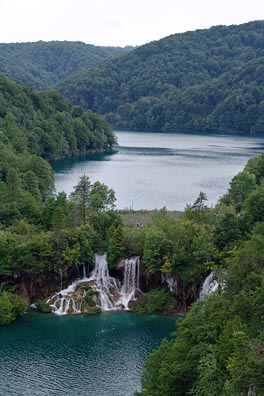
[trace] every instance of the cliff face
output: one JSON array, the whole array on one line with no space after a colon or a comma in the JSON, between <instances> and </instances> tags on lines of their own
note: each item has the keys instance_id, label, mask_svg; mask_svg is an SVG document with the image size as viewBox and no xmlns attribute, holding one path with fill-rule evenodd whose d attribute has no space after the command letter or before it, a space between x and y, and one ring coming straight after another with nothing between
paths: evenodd
<instances>
[{"instance_id":1,"label":"cliff face","mask_svg":"<svg viewBox=\"0 0 264 396\"><path fill-rule=\"evenodd\" d=\"M38 300L46 299L55 292L68 285L71 281L77 277L76 269L71 267L67 267L57 272L53 271L45 272L34 275L22 274L24 275L16 275L16 279L13 282L16 288L17 293L21 296L30 304L34 303Z\"/></svg>"}]
</instances>

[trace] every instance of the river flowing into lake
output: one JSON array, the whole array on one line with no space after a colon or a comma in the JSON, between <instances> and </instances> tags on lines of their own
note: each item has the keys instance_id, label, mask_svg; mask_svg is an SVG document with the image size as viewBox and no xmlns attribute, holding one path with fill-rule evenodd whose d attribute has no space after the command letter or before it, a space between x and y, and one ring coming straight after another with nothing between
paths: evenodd
<instances>
[{"instance_id":1,"label":"river flowing into lake","mask_svg":"<svg viewBox=\"0 0 264 396\"><path fill-rule=\"evenodd\" d=\"M105 313L93 316L72 315L58 316L51 314L41 314L31 311L10 325L0 327L0 396L119 396L132 396L135 391L140 389L140 378L145 360L152 349L159 345L160 341L171 332L175 330L175 323L176 317L142 316L126 312Z\"/></svg>"},{"instance_id":2,"label":"river flowing into lake","mask_svg":"<svg viewBox=\"0 0 264 396\"><path fill-rule=\"evenodd\" d=\"M119 145L112 153L88 155L64 161L60 161L54 164L55 176L55 183L57 192L63 191L70 193L77 184L81 176L85 174L90 177L92 182L99 181L104 183L116 192L118 209L157 209L165 207L169 210L183 210L187 203L193 203L201 190L207 194L209 206L214 205L221 196L227 191L230 181L244 166L250 157L260 154L264 152L264 138L257 136L192 134L176 133L156 133L116 131Z\"/></svg>"}]
</instances>

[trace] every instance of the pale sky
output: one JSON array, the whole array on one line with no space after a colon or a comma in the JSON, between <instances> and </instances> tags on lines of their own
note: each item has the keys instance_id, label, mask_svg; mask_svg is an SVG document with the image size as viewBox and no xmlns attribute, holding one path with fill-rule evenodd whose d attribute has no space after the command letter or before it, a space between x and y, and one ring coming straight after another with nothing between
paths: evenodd
<instances>
[{"instance_id":1,"label":"pale sky","mask_svg":"<svg viewBox=\"0 0 264 396\"><path fill-rule=\"evenodd\" d=\"M56 40L81 41L89 44L111 46L139 45L168 36L168 35L189 30L208 28L215 25L225 25L238 24L256 20L264 20L264 0L0 0L0 42L4 43L15 42L49 41Z\"/></svg>"}]
</instances>

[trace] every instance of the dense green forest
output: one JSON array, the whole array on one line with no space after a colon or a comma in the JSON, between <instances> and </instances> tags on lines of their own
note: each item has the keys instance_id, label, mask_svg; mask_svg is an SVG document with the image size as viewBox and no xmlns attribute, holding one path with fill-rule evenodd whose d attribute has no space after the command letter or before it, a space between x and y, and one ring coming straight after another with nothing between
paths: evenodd
<instances>
[{"instance_id":1,"label":"dense green forest","mask_svg":"<svg viewBox=\"0 0 264 396\"><path fill-rule=\"evenodd\" d=\"M9 148L12 148L17 155L25 153L35 154L50 161L75 155L91 151L110 149L115 141L114 136L110 128L103 118L89 111L85 111L81 108L77 106L72 106L67 103L60 94L54 91L40 93L17 83L12 82L0 75L0 120L1 142ZM3 154L1 159L3 162Z\"/></svg>"},{"instance_id":2,"label":"dense green forest","mask_svg":"<svg viewBox=\"0 0 264 396\"><path fill-rule=\"evenodd\" d=\"M214 208L208 208L206 194L201 192L193 204L188 206L178 219L172 218L165 209L155 212L150 223L142 228L125 227L119 212L115 210L115 192L100 182L93 183L84 175L69 196L54 191L53 172L49 162L84 152L110 149L115 141L113 133L103 118L79 106L80 103L107 115L108 119L120 127L159 129L200 129L255 132L263 132L263 80L264 22L254 22L239 26L221 27L175 35L141 47L112 61L108 61L92 71L86 71L60 88L78 104L70 105L57 92L38 92L0 76L0 324L8 324L21 314L30 301L17 294L18 286L29 280L31 288L39 288L43 279L53 280L52 287L61 288L59 273L92 264L94 252L108 252L109 266L113 268L119 257L139 254L150 275L157 279L177 278L177 291L171 296L166 282L158 283L157 287L139 299L133 308L138 313L164 313L174 309L187 312L185 319L179 320L179 329L170 341L165 340L148 358L143 376L141 396L264 396L263 354L264 226L264 155L251 159L243 171L233 178L228 192ZM203 280L213 269L219 282L218 290L214 294L194 303Z\"/></svg>"},{"instance_id":3,"label":"dense green forest","mask_svg":"<svg viewBox=\"0 0 264 396\"><path fill-rule=\"evenodd\" d=\"M72 107L56 92L45 93L37 92L16 83L12 82L1 76L0 81L0 255L0 324L8 323L24 310L25 303L13 293L13 288L24 275L42 273L61 266L67 266L88 260L103 240L109 227L121 221L115 212L104 213L106 209L113 209L115 200L114 193L101 183L92 183L84 177L69 200L64 193L56 195L54 189L53 172L49 161L88 151L108 150L115 141L112 131L103 119L90 111L85 111L76 106ZM88 225L86 219L88 207L90 216Z\"/></svg>"},{"instance_id":4,"label":"dense green forest","mask_svg":"<svg viewBox=\"0 0 264 396\"><path fill-rule=\"evenodd\" d=\"M121 128L152 130L181 130L240 131L254 133L263 133L264 123L263 113L264 99L264 21L257 21L235 26L218 26L205 30L198 30L170 36L158 41L151 42L119 57L105 62L92 69L83 71L60 84L59 89L71 102L105 115L107 120L116 127Z\"/></svg>"},{"instance_id":5,"label":"dense green forest","mask_svg":"<svg viewBox=\"0 0 264 396\"><path fill-rule=\"evenodd\" d=\"M107 59L110 59L132 49L129 47L124 48L114 47L101 47L79 42L56 41L48 42L38 41L40 42L24 43L0 44L0 72L8 78L15 81L23 83L35 89L48 89L68 77L87 68L93 67Z\"/></svg>"},{"instance_id":6,"label":"dense green forest","mask_svg":"<svg viewBox=\"0 0 264 396\"><path fill-rule=\"evenodd\" d=\"M184 320L178 321L178 329L171 341L164 340L161 345L148 358L143 376L141 396L220 396L233 396L264 395L263 356L263 304L264 246L263 241L264 233L264 207L263 203L264 191L263 183L264 169L264 155L250 160L243 171L231 181L229 191L214 209L205 208L206 198L202 192L193 206L187 208L177 227L184 221L184 229L190 244L182 245L178 242L167 247L160 257L160 262L155 261L162 271L167 271L171 274L186 275L185 280L196 279L205 269L214 269L215 275L219 280L218 291L192 305ZM156 224L156 233L163 232L167 240L171 234L165 223L171 224L163 215ZM158 249L156 245L144 252L147 265L154 269L152 259ZM200 227L197 235L190 232L186 226L194 221ZM175 236L180 239L179 231Z\"/></svg>"}]
</instances>

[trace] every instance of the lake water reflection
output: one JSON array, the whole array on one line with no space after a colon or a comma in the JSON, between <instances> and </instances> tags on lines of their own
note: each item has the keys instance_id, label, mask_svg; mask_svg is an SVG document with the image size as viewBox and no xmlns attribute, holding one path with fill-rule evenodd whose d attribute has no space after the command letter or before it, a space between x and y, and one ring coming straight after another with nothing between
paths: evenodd
<instances>
[{"instance_id":1,"label":"lake water reflection","mask_svg":"<svg viewBox=\"0 0 264 396\"><path fill-rule=\"evenodd\" d=\"M214 205L221 196L227 191L230 181L244 166L250 157L263 153L264 149L264 138L257 136L192 134L176 133L156 133L117 131L117 136L119 145L111 154L95 154L58 162L54 165L55 175L55 183L57 192L64 191L70 193L78 182L80 177L85 174L90 177L92 182L99 180L116 191L118 209L130 208L137 209L152 209L165 207L170 210L183 210L187 203L193 203L201 190L207 194L209 205Z\"/></svg>"}]
</instances>

